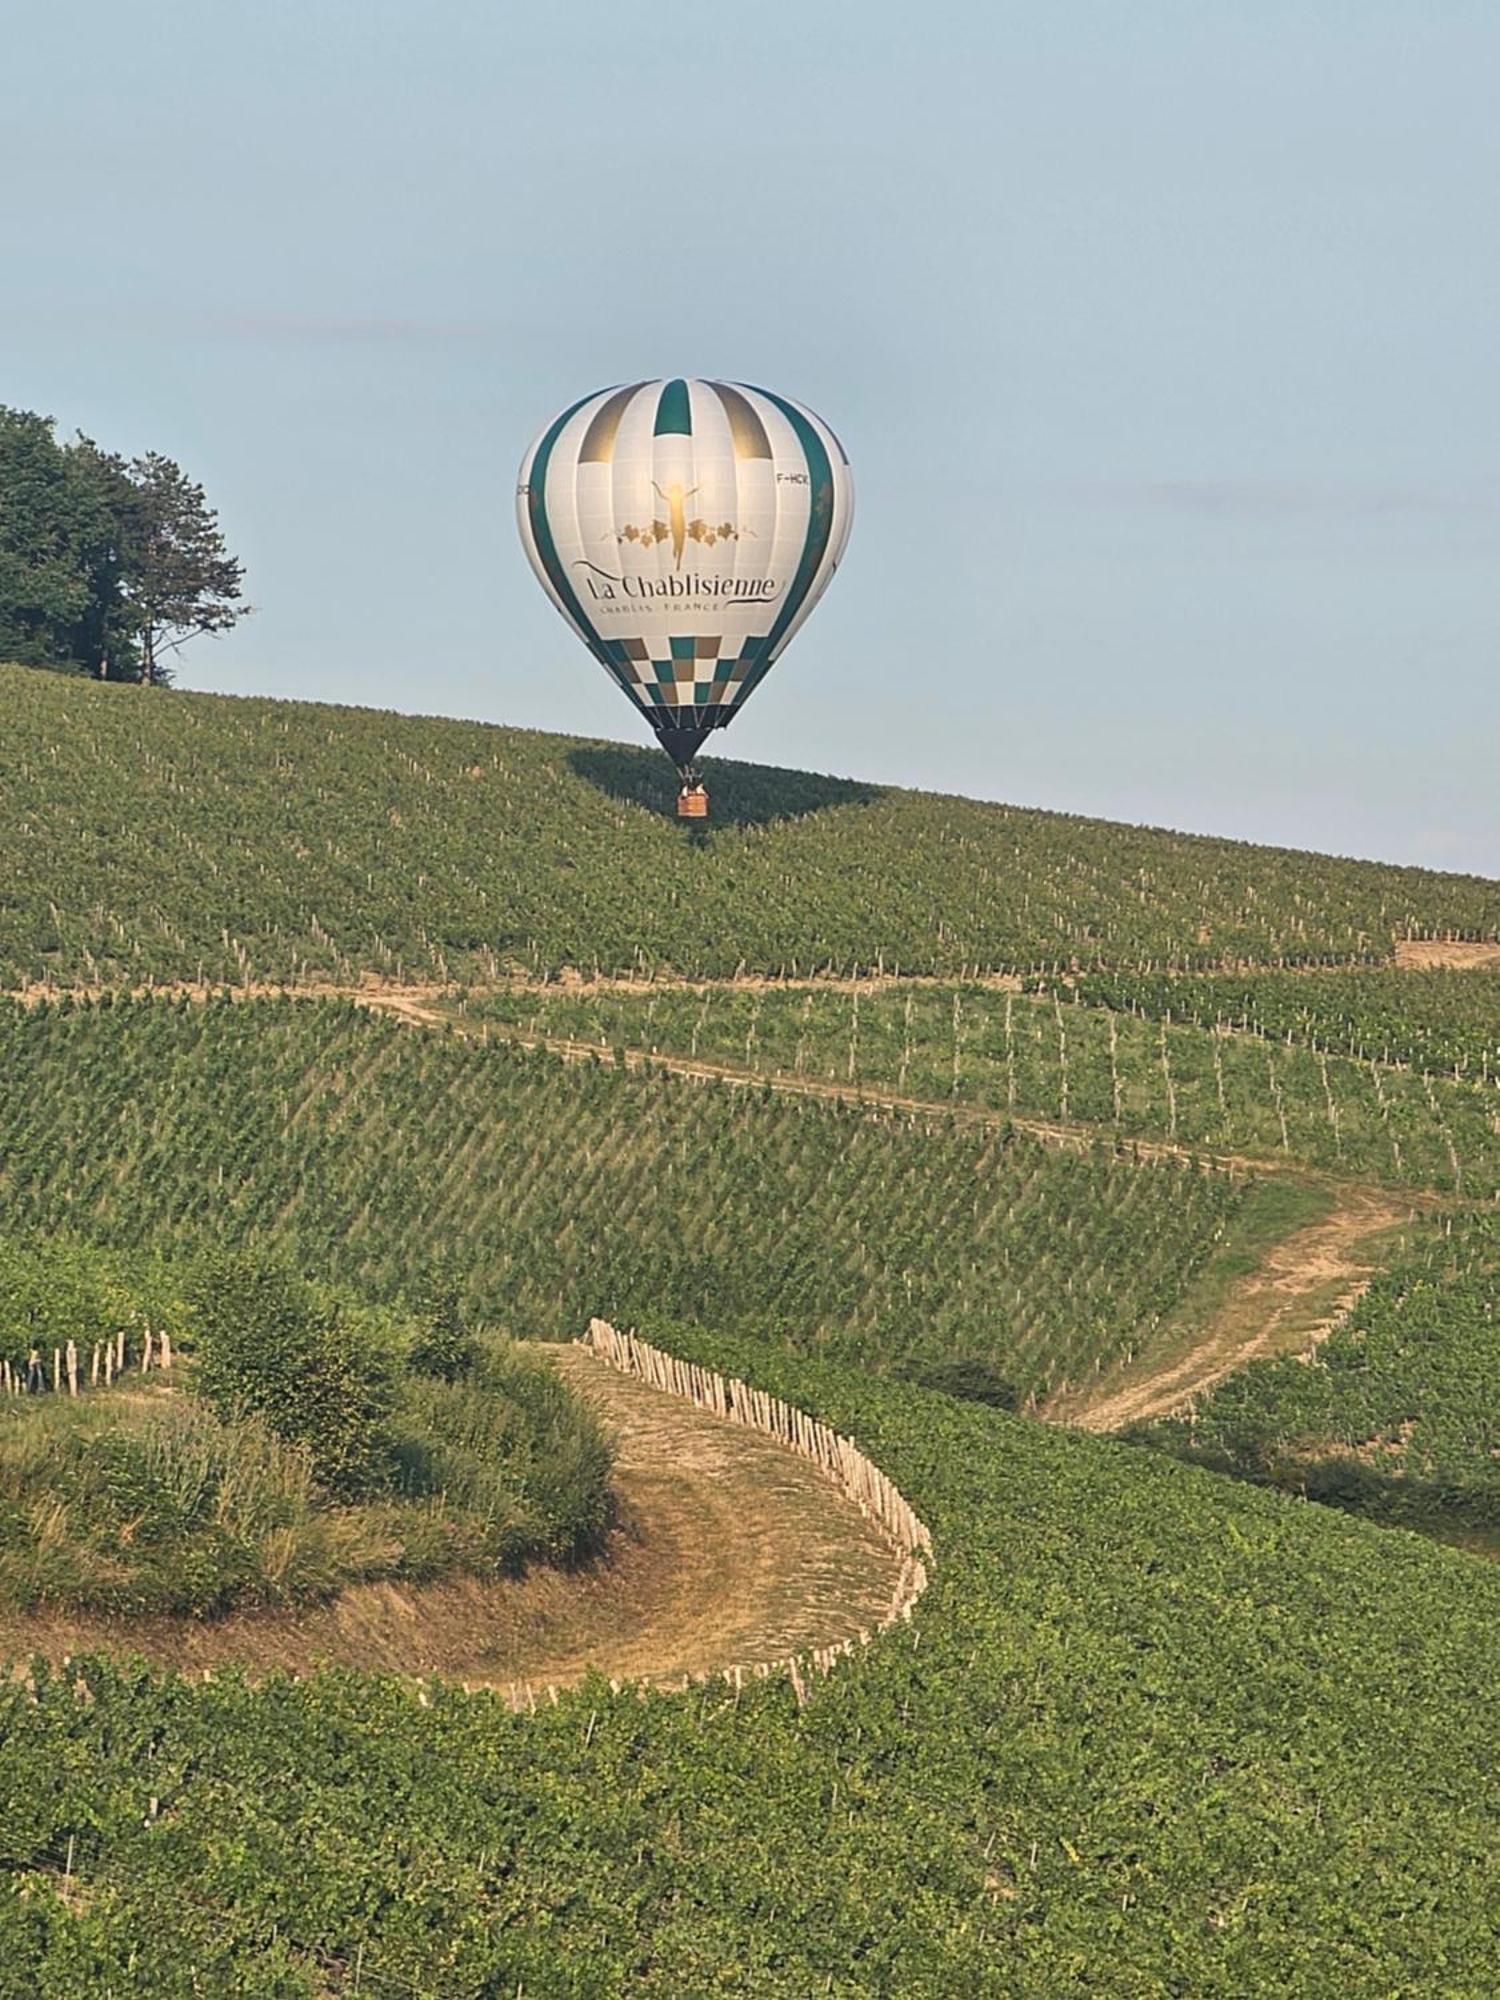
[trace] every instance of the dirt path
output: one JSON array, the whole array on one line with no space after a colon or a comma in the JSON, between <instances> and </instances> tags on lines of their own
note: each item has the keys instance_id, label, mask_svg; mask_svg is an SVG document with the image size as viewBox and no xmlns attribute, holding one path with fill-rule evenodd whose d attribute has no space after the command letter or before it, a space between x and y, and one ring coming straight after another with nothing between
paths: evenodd
<instances>
[{"instance_id":1,"label":"dirt path","mask_svg":"<svg viewBox=\"0 0 1500 2000\"><path fill-rule=\"evenodd\" d=\"M1500 942L1475 942L1456 940L1400 940L1395 946L1395 964L1398 968L1417 970L1447 969L1500 971Z\"/></svg>"},{"instance_id":2,"label":"dirt path","mask_svg":"<svg viewBox=\"0 0 1500 2000\"><path fill-rule=\"evenodd\" d=\"M1339 1324L1375 1275L1388 1234L1411 1219L1413 1199L1364 1186L1340 1186L1328 1214L1272 1244L1258 1269L1241 1281L1185 1353L1145 1355L1081 1392L1059 1400L1043 1413L1050 1419L1098 1433L1181 1411L1226 1376L1255 1358L1296 1347L1309 1352Z\"/></svg>"},{"instance_id":3,"label":"dirt path","mask_svg":"<svg viewBox=\"0 0 1500 2000\"><path fill-rule=\"evenodd\" d=\"M424 1015L465 990L584 997L604 993L648 996L654 992L797 991L872 994L906 987L969 985L1019 993L1030 972L977 970L938 974L878 970L859 974L780 975L743 973L717 978L585 973L565 966L554 977L538 978L519 975L497 979L486 988L447 986L432 982L414 984L366 973L356 982L317 978L295 982L255 982L231 987L219 982L168 981L124 989L137 997L153 995L202 999L226 993L237 998L278 996L351 999L393 1011ZM1387 968L1422 970L1438 967L1500 969L1500 941L1398 939ZM1285 969L1309 975L1383 969L1360 960L1278 968L1254 962L1227 960L1183 975L1267 973ZM82 1000L121 990L116 986L36 982L7 991L4 997L30 1004L69 995Z\"/></svg>"},{"instance_id":4,"label":"dirt path","mask_svg":"<svg viewBox=\"0 0 1500 2000\"><path fill-rule=\"evenodd\" d=\"M690 1079L848 1103L903 1116L937 1118L960 1125L1013 1128L1052 1146L1084 1152L1104 1143L1140 1159L1193 1159L1245 1174L1278 1171L1274 1156L1247 1155L1123 1135L1110 1126L1051 1121L1003 1110L912 1097L868 1083L850 1084L710 1060L628 1048L621 1050L626 1070L655 1069ZM413 993L382 991L343 994L376 1012L392 1014L417 1026L446 1026L474 1038L501 1041L530 1050L544 1050L568 1061L596 1061L614 1067L618 1051L600 1044L537 1034L503 1023L468 1024Z\"/></svg>"},{"instance_id":5,"label":"dirt path","mask_svg":"<svg viewBox=\"0 0 1500 2000\"><path fill-rule=\"evenodd\" d=\"M1328 1213L1271 1245L1258 1268L1240 1282L1185 1352L1151 1353L1044 1409L1046 1419L1105 1433L1181 1409L1252 1359L1293 1346L1312 1349L1340 1323L1375 1275L1389 1234L1410 1220L1421 1199L1358 1183L1326 1183L1334 1197ZM1066 1125L979 1108L939 1105L866 1086L857 1092L834 1083L706 1061L624 1050L626 1068L654 1064L686 1077L832 1099L849 1099L894 1112L959 1118L960 1122L1008 1123L1047 1144L1085 1149L1118 1135L1101 1128ZM1285 1170L1275 1160L1143 1140L1126 1142L1140 1158L1207 1158L1233 1171L1268 1173ZM616 1061L613 1051L556 1038L538 1038L491 1025L490 1032L576 1060ZM371 1005L423 1024L453 1019L405 994L372 1000Z\"/></svg>"},{"instance_id":6,"label":"dirt path","mask_svg":"<svg viewBox=\"0 0 1500 2000\"><path fill-rule=\"evenodd\" d=\"M1084 1389L1055 1400L1044 1413L1049 1419L1105 1432L1182 1408L1226 1375L1260 1355L1315 1343L1338 1323L1362 1293L1378 1266L1385 1236L1425 1203L1420 1195L1401 1196L1368 1184L1323 1181L1335 1198L1329 1214L1272 1245L1258 1269L1242 1280L1187 1351L1149 1353ZM1083 1151L1104 1143L1140 1159L1197 1159L1240 1174L1272 1175L1289 1171L1275 1155L1245 1155L1151 1139L1125 1138L1111 1127L1058 1122L975 1106L931 1102L867 1084L852 1085L704 1059L626 1049L621 1052L626 1068L656 1067L690 1079L858 1104L895 1116L940 1118L971 1126L1009 1125L1050 1146ZM450 990L367 982L359 987L313 986L294 990L309 997L340 997L420 1027L446 1027L464 1034L552 1052L569 1061L617 1062L616 1050L496 1023L468 1024L452 1011ZM1412 966L1441 962L1478 964L1500 954L1500 946L1413 944L1398 946L1398 962ZM1471 954L1460 961L1434 956L1442 952ZM248 988L244 997L288 990Z\"/></svg>"},{"instance_id":7,"label":"dirt path","mask_svg":"<svg viewBox=\"0 0 1500 2000\"><path fill-rule=\"evenodd\" d=\"M516 1701L578 1680L592 1667L611 1677L680 1684L685 1676L766 1662L835 1643L875 1627L889 1610L903 1565L849 1499L810 1464L754 1431L732 1425L609 1368L578 1347L545 1351L604 1417L619 1441L615 1478L621 1518L602 1559L571 1573L539 1567L518 1581L491 1583L464 1578L427 1587L362 1586L304 1612L239 1614L216 1622L0 1615L0 1657L63 1656L87 1650L136 1653L156 1664L194 1673L238 1666L301 1672L325 1663L502 1688Z\"/></svg>"}]
</instances>

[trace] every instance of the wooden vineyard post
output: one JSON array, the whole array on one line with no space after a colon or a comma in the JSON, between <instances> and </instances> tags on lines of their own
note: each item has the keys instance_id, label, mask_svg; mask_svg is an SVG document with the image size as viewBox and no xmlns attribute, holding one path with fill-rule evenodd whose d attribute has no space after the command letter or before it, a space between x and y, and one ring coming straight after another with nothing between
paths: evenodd
<instances>
[{"instance_id":1,"label":"wooden vineyard post","mask_svg":"<svg viewBox=\"0 0 1500 2000\"><path fill-rule=\"evenodd\" d=\"M927 1564L932 1548L931 1534L893 1482L848 1439L780 1398L667 1354L595 1317L582 1341L601 1362L743 1427L758 1431L819 1467L880 1530L902 1561L891 1604L877 1631L911 1618L915 1601L928 1584ZM858 1636L812 1652L749 1669L758 1679L782 1671L790 1677L800 1707L808 1699L804 1672L827 1673L873 1635L863 1630ZM737 1666L723 1673L740 1690L745 1670Z\"/></svg>"},{"instance_id":2,"label":"wooden vineyard post","mask_svg":"<svg viewBox=\"0 0 1500 2000\"><path fill-rule=\"evenodd\" d=\"M66 1369L69 1392L75 1398L79 1393L78 1352L75 1341L70 1338L66 1346Z\"/></svg>"}]
</instances>

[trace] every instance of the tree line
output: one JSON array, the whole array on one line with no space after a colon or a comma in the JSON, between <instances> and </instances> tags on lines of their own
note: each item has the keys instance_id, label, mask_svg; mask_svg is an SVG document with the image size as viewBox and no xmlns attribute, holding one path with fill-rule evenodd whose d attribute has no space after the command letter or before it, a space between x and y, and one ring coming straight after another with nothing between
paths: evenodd
<instances>
[{"instance_id":1,"label":"tree line","mask_svg":"<svg viewBox=\"0 0 1500 2000\"><path fill-rule=\"evenodd\" d=\"M250 609L242 601L243 565L230 552L204 490L171 459L154 451L128 460L82 434L59 440L54 419L0 405L0 660L146 685L168 684L171 658L191 637L232 627Z\"/></svg>"}]
</instances>

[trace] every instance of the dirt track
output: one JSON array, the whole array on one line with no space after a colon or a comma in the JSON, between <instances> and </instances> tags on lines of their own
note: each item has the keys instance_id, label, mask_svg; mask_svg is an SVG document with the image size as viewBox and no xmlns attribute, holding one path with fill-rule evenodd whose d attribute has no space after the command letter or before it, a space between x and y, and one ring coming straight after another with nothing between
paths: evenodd
<instances>
[{"instance_id":1,"label":"dirt track","mask_svg":"<svg viewBox=\"0 0 1500 2000\"><path fill-rule=\"evenodd\" d=\"M1395 963L1398 968L1414 970L1448 969L1469 970L1500 970L1500 942L1475 942L1459 940L1402 940L1395 946Z\"/></svg>"},{"instance_id":2,"label":"dirt track","mask_svg":"<svg viewBox=\"0 0 1500 2000\"><path fill-rule=\"evenodd\" d=\"M1188 1352L1141 1357L1129 1367L1055 1403L1046 1413L1051 1418L1101 1432L1180 1409L1236 1368L1259 1355L1314 1342L1333 1327L1360 1296L1376 1268L1380 1237L1409 1216L1421 1199L1399 1196L1367 1184L1324 1181L1335 1199L1329 1215L1273 1245L1260 1267L1239 1285ZM977 1107L936 1104L866 1084L855 1086L717 1062L625 1049L626 1068L653 1066L687 1078L860 1104L896 1115L937 1117L973 1125L1009 1124L1046 1144L1082 1151L1102 1142L1142 1159L1196 1158L1235 1172L1264 1175L1287 1171L1276 1157L1219 1152L1148 1139L1123 1140L1110 1128L1065 1124ZM441 1027L552 1052L568 1060L616 1061L614 1050L492 1023L469 1025L451 1011L452 993L442 988L398 986L371 981L355 988L323 984L296 990L310 997L340 997L422 1027ZM1397 963L1410 966L1500 963L1500 946L1413 942L1397 946ZM287 990L244 988L243 997ZM200 989L173 989L204 997ZM33 988L22 999L42 997Z\"/></svg>"},{"instance_id":3,"label":"dirt track","mask_svg":"<svg viewBox=\"0 0 1500 2000\"><path fill-rule=\"evenodd\" d=\"M323 1663L498 1687L517 1702L576 1681L592 1667L611 1677L680 1684L685 1677L782 1659L873 1630L890 1609L902 1562L848 1498L809 1463L754 1431L731 1424L603 1365L580 1347L543 1349L602 1414L619 1441L615 1485L622 1515L603 1559L573 1573L538 1567L521 1580L494 1583L465 1578L423 1587L372 1585L353 1588L331 1603L299 1611L240 1614L215 1622L0 1615L0 1658L43 1654L56 1660L88 1649L131 1654L190 1673L229 1668L305 1672Z\"/></svg>"},{"instance_id":4,"label":"dirt track","mask_svg":"<svg viewBox=\"0 0 1500 2000\"><path fill-rule=\"evenodd\" d=\"M1182 1410L1227 1375L1256 1358L1294 1346L1309 1352L1336 1327L1365 1290L1376 1270L1381 1237L1410 1218L1412 1200L1373 1187L1339 1187L1330 1212L1272 1245L1258 1270L1240 1282L1188 1351L1178 1358L1145 1356L1046 1413L1052 1418L1094 1432L1106 1432Z\"/></svg>"}]
</instances>

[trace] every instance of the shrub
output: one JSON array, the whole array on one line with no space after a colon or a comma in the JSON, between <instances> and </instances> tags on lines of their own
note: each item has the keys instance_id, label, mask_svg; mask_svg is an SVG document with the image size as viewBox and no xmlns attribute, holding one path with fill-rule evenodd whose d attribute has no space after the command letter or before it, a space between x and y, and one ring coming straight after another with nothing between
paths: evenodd
<instances>
[{"instance_id":1,"label":"shrub","mask_svg":"<svg viewBox=\"0 0 1500 2000\"><path fill-rule=\"evenodd\" d=\"M188 1301L197 1356L195 1382L200 1395L227 1420L254 1414L282 1441L306 1448L317 1481L338 1497L354 1497L387 1481L390 1467L385 1421L394 1402L390 1362L353 1320L282 1266L244 1253L219 1253L203 1259L189 1277Z\"/></svg>"},{"instance_id":2,"label":"shrub","mask_svg":"<svg viewBox=\"0 0 1500 2000\"><path fill-rule=\"evenodd\" d=\"M461 1309L458 1288L444 1281L430 1287L416 1335L408 1350L406 1364L410 1372L453 1382L473 1371L480 1352Z\"/></svg>"}]
</instances>

